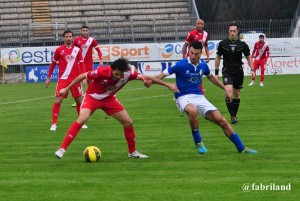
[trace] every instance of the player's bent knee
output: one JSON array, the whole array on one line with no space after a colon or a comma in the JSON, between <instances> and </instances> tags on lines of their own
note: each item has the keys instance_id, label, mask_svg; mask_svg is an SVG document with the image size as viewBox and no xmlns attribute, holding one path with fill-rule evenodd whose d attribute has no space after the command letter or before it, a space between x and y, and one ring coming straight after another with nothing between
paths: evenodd
<instances>
[{"instance_id":1,"label":"player's bent knee","mask_svg":"<svg viewBox=\"0 0 300 201\"><path fill-rule=\"evenodd\" d=\"M123 123L122 121L122 124L125 128L126 127L131 127L133 124L133 122L131 118L126 119Z\"/></svg>"}]
</instances>

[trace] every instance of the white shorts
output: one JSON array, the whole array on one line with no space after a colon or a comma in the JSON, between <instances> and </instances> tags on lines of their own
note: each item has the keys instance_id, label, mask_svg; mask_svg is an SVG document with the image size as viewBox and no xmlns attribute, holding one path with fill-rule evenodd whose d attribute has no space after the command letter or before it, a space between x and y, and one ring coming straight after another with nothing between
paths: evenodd
<instances>
[{"instance_id":1,"label":"white shorts","mask_svg":"<svg viewBox=\"0 0 300 201\"><path fill-rule=\"evenodd\" d=\"M205 118L206 113L210 111L214 111L218 110L215 106L210 103L205 97L206 96L193 94L189 94L187 95L181 96L176 99L176 104L179 110L179 111L184 112L185 107L189 104L192 104L197 107L198 113L201 114L202 117Z\"/></svg>"}]
</instances>

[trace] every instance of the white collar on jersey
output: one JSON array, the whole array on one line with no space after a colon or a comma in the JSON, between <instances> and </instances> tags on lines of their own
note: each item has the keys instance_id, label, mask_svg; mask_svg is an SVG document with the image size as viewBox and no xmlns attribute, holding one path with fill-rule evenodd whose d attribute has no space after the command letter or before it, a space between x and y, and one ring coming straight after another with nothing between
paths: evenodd
<instances>
[{"instance_id":1,"label":"white collar on jersey","mask_svg":"<svg viewBox=\"0 0 300 201\"><path fill-rule=\"evenodd\" d=\"M197 66L195 66L195 65L191 63L190 57L187 57L187 59L188 63L192 65L196 68L201 62L201 59L199 57L199 62Z\"/></svg>"}]
</instances>

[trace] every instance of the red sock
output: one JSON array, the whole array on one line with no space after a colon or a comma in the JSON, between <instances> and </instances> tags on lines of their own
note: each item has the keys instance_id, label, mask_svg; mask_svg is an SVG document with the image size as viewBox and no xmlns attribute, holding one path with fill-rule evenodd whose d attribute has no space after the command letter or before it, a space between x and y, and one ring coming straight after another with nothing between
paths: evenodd
<instances>
[{"instance_id":1,"label":"red sock","mask_svg":"<svg viewBox=\"0 0 300 201\"><path fill-rule=\"evenodd\" d=\"M65 149L65 151L73 140L74 140L82 126L83 125L81 125L77 122L75 121L71 126L68 131L65 137L61 146L61 148Z\"/></svg>"},{"instance_id":2,"label":"red sock","mask_svg":"<svg viewBox=\"0 0 300 201\"><path fill-rule=\"evenodd\" d=\"M81 104L76 104L76 110L78 114L79 117L80 112L80 108Z\"/></svg>"},{"instance_id":3,"label":"red sock","mask_svg":"<svg viewBox=\"0 0 300 201\"><path fill-rule=\"evenodd\" d=\"M52 113L52 124L57 124L57 120L60 112L60 108L61 104L57 103L55 103L53 104Z\"/></svg>"},{"instance_id":4,"label":"red sock","mask_svg":"<svg viewBox=\"0 0 300 201\"><path fill-rule=\"evenodd\" d=\"M127 142L129 153L131 153L135 151L136 149L135 139L135 135L133 126L129 127L124 127L124 134Z\"/></svg>"}]
</instances>

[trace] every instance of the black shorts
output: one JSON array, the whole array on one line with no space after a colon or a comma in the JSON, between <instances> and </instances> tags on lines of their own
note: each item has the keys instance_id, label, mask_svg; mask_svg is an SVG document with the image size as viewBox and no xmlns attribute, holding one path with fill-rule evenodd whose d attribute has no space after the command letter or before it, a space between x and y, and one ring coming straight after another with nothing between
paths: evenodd
<instances>
[{"instance_id":1,"label":"black shorts","mask_svg":"<svg viewBox=\"0 0 300 201\"><path fill-rule=\"evenodd\" d=\"M242 89L243 87L244 74L243 69L242 67L233 67L227 68L229 67L223 67L222 72L223 84L226 85L233 85L233 88L238 89Z\"/></svg>"}]
</instances>

